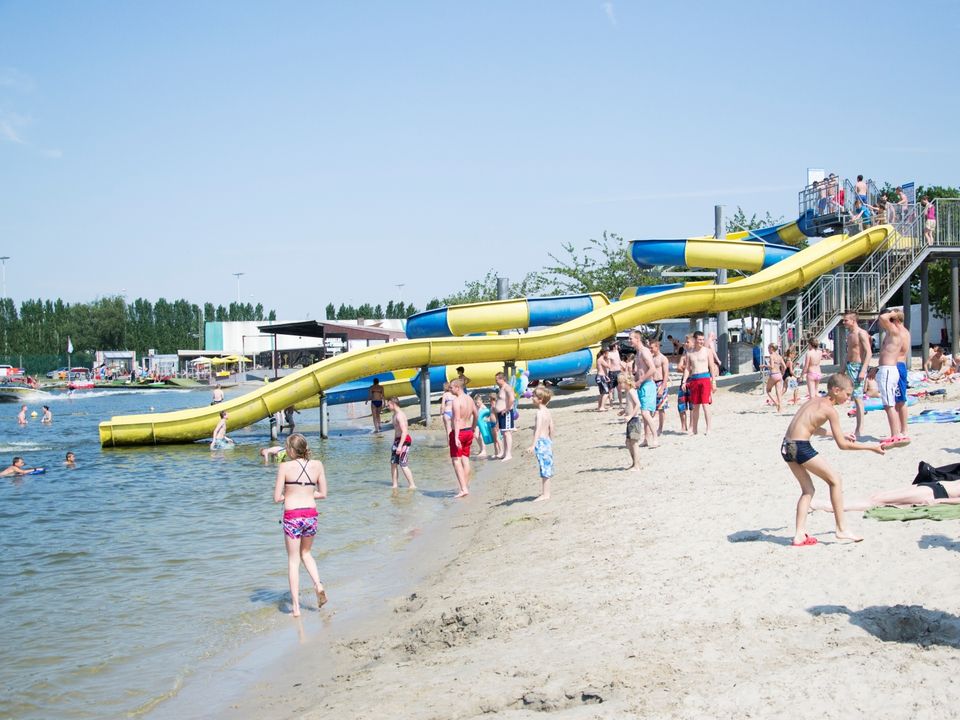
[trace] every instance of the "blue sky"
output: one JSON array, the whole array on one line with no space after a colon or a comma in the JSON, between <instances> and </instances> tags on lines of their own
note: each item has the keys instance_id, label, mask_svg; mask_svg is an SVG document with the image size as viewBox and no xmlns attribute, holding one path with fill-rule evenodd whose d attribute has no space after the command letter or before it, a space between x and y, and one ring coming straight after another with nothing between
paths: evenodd
<instances>
[{"instance_id":1,"label":"blue sky","mask_svg":"<svg viewBox=\"0 0 960 720\"><path fill-rule=\"evenodd\" d=\"M494 270L518 280L566 243L581 244L607 230L629 238L676 237L713 232L713 204L791 217L808 166L895 182L957 185L960 90L954 80L960 4L936 0L913 9L904 3L642 2L220 2L0 2L0 255L7 255L8 295L84 301L111 294L227 303L236 298L235 272L243 272L241 298L277 309L281 318L322 317L326 302L383 302L401 295L420 306Z\"/></svg>"}]
</instances>

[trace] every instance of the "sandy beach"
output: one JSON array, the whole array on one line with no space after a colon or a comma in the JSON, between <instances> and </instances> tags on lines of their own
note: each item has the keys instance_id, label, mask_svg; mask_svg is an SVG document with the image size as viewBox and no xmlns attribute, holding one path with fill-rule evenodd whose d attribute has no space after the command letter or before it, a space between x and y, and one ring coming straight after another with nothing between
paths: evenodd
<instances>
[{"instance_id":1,"label":"sandy beach","mask_svg":"<svg viewBox=\"0 0 960 720\"><path fill-rule=\"evenodd\" d=\"M866 537L859 545L835 542L831 514L814 512L808 529L821 543L807 548L789 547L798 486L779 456L779 442L795 408L788 405L780 416L765 405L756 385L722 388L716 396L714 429L708 437L681 436L672 396L662 448L643 450L643 473L627 473L622 424L613 412L595 413L595 390L557 396L551 405L558 429L553 500L529 503L540 489L534 460L528 453L485 472L438 556L440 564L410 596L401 598L352 637L332 641L329 673L311 661L316 648L285 658L270 679L259 683L224 713L230 718L432 718L527 717L530 710L571 718L914 717L954 716L960 691L952 676L960 643L960 582L953 566L960 548L955 522L879 522L848 512L849 526ZM913 445L886 453L842 452L828 439L815 440L816 447L841 474L850 500L911 483L920 459L938 466L957 461L955 424L911 426ZM875 438L887 435L883 413L871 412L864 429ZM920 404L910 410L955 408L960 391L950 386L946 402ZM530 445L532 412L525 411L516 448ZM827 497L825 484L817 483L818 499Z\"/></svg>"}]
</instances>

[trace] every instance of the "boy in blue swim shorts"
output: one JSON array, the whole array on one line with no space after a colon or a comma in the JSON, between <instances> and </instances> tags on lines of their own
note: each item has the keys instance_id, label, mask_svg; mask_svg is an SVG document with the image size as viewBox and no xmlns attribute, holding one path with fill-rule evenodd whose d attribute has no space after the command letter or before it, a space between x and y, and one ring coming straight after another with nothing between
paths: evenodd
<instances>
[{"instance_id":1,"label":"boy in blue swim shorts","mask_svg":"<svg viewBox=\"0 0 960 720\"><path fill-rule=\"evenodd\" d=\"M554 474L553 447L554 423L550 412L547 407L553 394L547 387L539 386L534 390L532 398L533 403L536 409L535 424L535 430L532 445L527 449L534 454L538 462L541 484L541 493L533 502L544 501L550 499L550 480Z\"/></svg>"}]
</instances>

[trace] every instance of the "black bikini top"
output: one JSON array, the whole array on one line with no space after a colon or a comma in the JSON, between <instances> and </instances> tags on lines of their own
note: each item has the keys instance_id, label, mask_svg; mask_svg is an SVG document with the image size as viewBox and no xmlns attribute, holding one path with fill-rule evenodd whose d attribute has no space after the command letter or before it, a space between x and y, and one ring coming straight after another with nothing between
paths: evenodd
<instances>
[{"instance_id":1,"label":"black bikini top","mask_svg":"<svg viewBox=\"0 0 960 720\"><path fill-rule=\"evenodd\" d=\"M315 486L318 484L314 481L306 482L299 481L304 476L306 476L307 480L312 480L306 470L306 464L298 460L300 463L301 469L301 473L295 481L288 481L283 484L286 485Z\"/></svg>"}]
</instances>

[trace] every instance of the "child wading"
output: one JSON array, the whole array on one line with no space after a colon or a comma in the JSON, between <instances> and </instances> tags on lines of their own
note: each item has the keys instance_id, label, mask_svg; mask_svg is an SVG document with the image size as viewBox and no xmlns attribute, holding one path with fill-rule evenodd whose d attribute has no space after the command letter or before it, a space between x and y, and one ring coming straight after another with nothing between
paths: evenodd
<instances>
[{"instance_id":1,"label":"child wading","mask_svg":"<svg viewBox=\"0 0 960 720\"><path fill-rule=\"evenodd\" d=\"M536 408L535 429L532 445L527 449L534 453L538 462L541 484L541 494L533 502L542 501L550 499L550 480L554 473L553 448L554 423L550 412L547 407L553 393L545 387L539 385L534 391L532 398L533 403Z\"/></svg>"},{"instance_id":2,"label":"child wading","mask_svg":"<svg viewBox=\"0 0 960 720\"><path fill-rule=\"evenodd\" d=\"M868 450L884 455L882 445L854 442L846 438L841 429L836 406L845 404L851 396L854 385L847 375L838 373L830 376L827 383L827 396L811 398L798 409L785 434L781 447L781 455L800 484L802 492L796 508L796 531L792 546L807 546L816 544L817 540L805 533L807 517L815 491L810 473L821 478L828 484L836 525L836 539L858 542L864 539L845 529L842 486L841 479L816 452L809 441L812 435L829 436L822 426L828 422L830 427L830 433L841 450Z\"/></svg>"}]
</instances>

